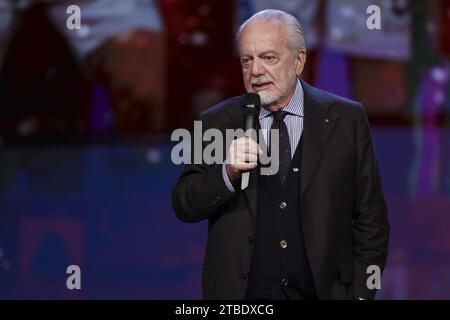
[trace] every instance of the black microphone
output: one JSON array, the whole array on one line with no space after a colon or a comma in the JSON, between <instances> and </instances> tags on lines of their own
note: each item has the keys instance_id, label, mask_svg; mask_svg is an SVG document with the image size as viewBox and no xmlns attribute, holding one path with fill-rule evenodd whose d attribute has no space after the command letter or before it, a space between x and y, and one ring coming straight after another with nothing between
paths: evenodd
<instances>
[{"instance_id":1,"label":"black microphone","mask_svg":"<svg viewBox=\"0 0 450 320\"><path fill-rule=\"evenodd\" d=\"M257 121L260 110L260 106L261 104L259 95L255 93L247 93L244 97L244 106L245 124L244 129L246 133L245 135L251 138L256 141L256 135L255 137L257 126ZM241 179L241 188L242 190L246 189L249 183L249 178L250 172L243 172ZM250 129L254 129L248 132L246 131Z\"/></svg>"},{"instance_id":2,"label":"black microphone","mask_svg":"<svg viewBox=\"0 0 450 320\"><path fill-rule=\"evenodd\" d=\"M256 131L256 121L260 111L260 98L258 94L254 93L247 93L244 97L244 107L245 121L245 125L244 130L246 131L249 129L255 129Z\"/></svg>"}]
</instances>

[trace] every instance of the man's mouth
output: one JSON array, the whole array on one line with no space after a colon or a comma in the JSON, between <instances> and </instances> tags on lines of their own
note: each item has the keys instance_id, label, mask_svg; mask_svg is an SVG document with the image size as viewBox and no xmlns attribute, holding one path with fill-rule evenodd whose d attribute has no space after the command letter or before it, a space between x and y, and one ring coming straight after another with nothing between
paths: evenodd
<instances>
[{"instance_id":1,"label":"man's mouth","mask_svg":"<svg viewBox=\"0 0 450 320\"><path fill-rule=\"evenodd\" d=\"M252 86L254 90L255 92L256 90L256 92L265 90L269 89L272 84L272 82L263 82L265 83L253 84L252 85Z\"/></svg>"}]
</instances>

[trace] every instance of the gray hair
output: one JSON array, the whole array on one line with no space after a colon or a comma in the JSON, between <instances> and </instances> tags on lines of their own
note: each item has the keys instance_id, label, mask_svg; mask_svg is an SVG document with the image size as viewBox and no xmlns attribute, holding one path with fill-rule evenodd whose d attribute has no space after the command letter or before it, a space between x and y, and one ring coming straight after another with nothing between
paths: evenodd
<instances>
[{"instance_id":1,"label":"gray hair","mask_svg":"<svg viewBox=\"0 0 450 320\"><path fill-rule=\"evenodd\" d=\"M285 34L288 47L292 49L297 51L304 50L306 51L306 46L305 42L303 29L301 25L297 19L292 15L284 11L272 9L268 9L256 13L243 23L240 27L237 33L236 38L237 43L239 43L241 33L246 26L253 22L271 22L273 23L280 22L284 23L286 34Z\"/></svg>"}]
</instances>

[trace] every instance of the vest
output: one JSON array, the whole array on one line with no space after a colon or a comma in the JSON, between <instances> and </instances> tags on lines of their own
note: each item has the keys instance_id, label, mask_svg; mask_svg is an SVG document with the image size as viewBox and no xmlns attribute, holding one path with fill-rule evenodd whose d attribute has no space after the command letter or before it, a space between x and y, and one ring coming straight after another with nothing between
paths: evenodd
<instances>
[{"instance_id":1,"label":"vest","mask_svg":"<svg viewBox=\"0 0 450 320\"><path fill-rule=\"evenodd\" d=\"M262 300L297 299L317 299L313 278L305 247L301 222L300 172L301 146L302 138L298 145L288 171L284 187L282 187L278 174L269 176L258 174L258 212L256 220L256 231L254 248L248 282L246 298Z\"/></svg>"}]
</instances>

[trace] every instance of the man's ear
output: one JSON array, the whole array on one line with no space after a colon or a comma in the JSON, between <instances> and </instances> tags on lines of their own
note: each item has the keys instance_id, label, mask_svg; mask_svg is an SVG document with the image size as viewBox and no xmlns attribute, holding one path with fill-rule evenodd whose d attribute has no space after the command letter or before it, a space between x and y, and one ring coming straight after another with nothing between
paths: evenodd
<instances>
[{"instance_id":1,"label":"man's ear","mask_svg":"<svg viewBox=\"0 0 450 320\"><path fill-rule=\"evenodd\" d=\"M303 70L306 63L307 55L306 56L306 51L302 49L302 50L299 51L296 57L296 75L299 76L300 76Z\"/></svg>"}]
</instances>

